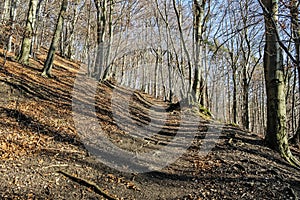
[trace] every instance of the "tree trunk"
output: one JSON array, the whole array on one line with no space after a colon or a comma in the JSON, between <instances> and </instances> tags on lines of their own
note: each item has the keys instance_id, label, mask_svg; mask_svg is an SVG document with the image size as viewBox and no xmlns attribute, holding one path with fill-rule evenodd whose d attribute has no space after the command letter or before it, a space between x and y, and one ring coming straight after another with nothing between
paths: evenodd
<instances>
[{"instance_id":1,"label":"tree trunk","mask_svg":"<svg viewBox=\"0 0 300 200\"><path fill-rule=\"evenodd\" d=\"M300 33L299 16L298 18L299 12L299 2L296 0L291 0L291 6L290 10L292 23L292 34L295 45L296 53L296 66L298 74L298 83L299 95L300 93ZM300 118L299 116L298 123L298 127L294 136L293 137L292 142L296 144L296 143L300 144Z\"/></svg>"},{"instance_id":2,"label":"tree trunk","mask_svg":"<svg viewBox=\"0 0 300 200\"><path fill-rule=\"evenodd\" d=\"M3 7L2 9L3 11L1 17L2 22L5 22L9 20L10 4L10 0L4 0L3 4L2 2Z\"/></svg>"},{"instance_id":3,"label":"tree trunk","mask_svg":"<svg viewBox=\"0 0 300 200\"><path fill-rule=\"evenodd\" d=\"M195 52L195 61L194 72L193 89L195 97L195 101L202 104L203 106L204 98L204 80L202 76L202 64L203 44L203 32L204 12L206 1L207 0L194 0L194 25L195 43L196 47Z\"/></svg>"},{"instance_id":4,"label":"tree trunk","mask_svg":"<svg viewBox=\"0 0 300 200\"><path fill-rule=\"evenodd\" d=\"M114 29L113 20L114 4L115 4L114 0L109 0L109 12L108 33L109 39L108 46L106 54L106 59L105 61L106 65L104 73L102 79L105 80L109 79L115 76L114 71L115 71L114 66L114 58L112 62L111 59L111 54L112 46L114 39Z\"/></svg>"},{"instance_id":5,"label":"tree trunk","mask_svg":"<svg viewBox=\"0 0 300 200\"><path fill-rule=\"evenodd\" d=\"M73 59L74 55L74 48L75 30L75 26L77 23L80 11L82 10L83 6L79 8L78 9L77 4L73 5L73 13L72 20L73 21L69 22L69 36L67 40L68 40L67 44L67 48L64 50L68 51L66 53L66 57L69 59Z\"/></svg>"},{"instance_id":6,"label":"tree trunk","mask_svg":"<svg viewBox=\"0 0 300 200\"><path fill-rule=\"evenodd\" d=\"M232 71L232 78L231 76L233 83L233 100L232 104L233 114L233 123L236 124L238 123L237 117L237 62L238 56L235 57L233 53L234 52L229 52L230 56L230 60Z\"/></svg>"},{"instance_id":7,"label":"tree trunk","mask_svg":"<svg viewBox=\"0 0 300 200\"><path fill-rule=\"evenodd\" d=\"M104 55L104 46L106 30L107 10L107 0L94 0L95 6L97 10L97 51L96 60L94 68L94 76L97 80L101 80L102 70L106 68L104 65L104 60L105 62Z\"/></svg>"},{"instance_id":8,"label":"tree trunk","mask_svg":"<svg viewBox=\"0 0 300 200\"><path fill-rule=\"evenodd\" d=\"M21 49L18 59L20 63L27 64L29 63L29 56L31 48L31 45L33 34L35 23L36 12L37 6L37 0L31 0L29 6L29 10L28 10L26 26L25 32L23 38Z\"/></svg>"},{"instance_id":9,"label":"tree trunk","mask_svg":"<svg viewBox=\"0 0 300 200\"><path fill-rule=\"evenodd\" d=\"M65 13L67 9L68 2L67 0L63 0L61 7L60 13L59 14L58 19L55 30L50 47L48 53L47 58L45 62L42 74L42 76L47 77L51 77L51 73L52 67L53 62L55 53L58 46L58 41L59 43L60 36L63 26L63 22Z\"/></svg>"},{"instance_id":10,"label":"tree trunk","mask_svg":"<svg viewBox=\"0 0 300 200\"><path fill-rule=\"evenodd\" d=\"M236 124L238 124L237 117L238 117L237 114L237 87L236 72L236 68L235 66L233 67L234 69L232 73L233 87L233 122Z\"/></svg>"},{"instance_id":11,"label":"tree trunk","mask_svg":"<svg viewBox=\"0 0 300 200\"><path fill-rule=\"evenodd\" d=\"M92 75L92 65L91 58L90 45L90 41L91 25L90 21L91 17L91 0L87 3L87 27L85 39L85 48L84 46L85 57L87 61L87 73L88 77L91 77Z\"/></svg>"},{"instance_id":12,"label":"tree trunk","mask_svg":"<svg viewBox=\"0 0 300 200\"><path fill-rule=\"evenodd\" d=\"M283 59L282 50L279 44L277 36L278 32L278 0L262 0L262 6L264 10L265 28L265 32L266 42L264 52L264 65L265 79L267 95L267 130L265 140L268 146L273 149L277 151L290 163L295 166L300 166L298 161L293 157L290 151L286 131L286 111L285 88L284 76Z\"/></svg>"},{"instance_id":13,"label":"tree trunk","mask_svg":"<svg viewBox=\"0 0 300 200\"><path fill-rule=\"evenodd\" d=\"M188 78L189 86L187 94L187 99L189 104L192 104L194 100L192 78L192 67L191 58L185 42L183 34L181 18L181 14L178 9L175 0L172 1L174 10L176 15L177 24L178 26L180 39L183 49L185 55L187 59L188 69L188 74L189 72Z\"/></svg>"},{"instance_id":14,"label":"tree trunk","mask_svg":"<svg viewBox=\"0 0 300 200\"><path fill-rule=\"evenodd\" d=\"M12 50L12 42L14 31L15 26L16 12L17 0L11 0L10 16L10 20L9 24L11 27L10 36L9 34L8 43L8 49L7 47L8 52L11 52Z\"/></svg>"},{"instance_id":15,"label":"tree trunk","mask_svg":"<svg viewBox=\"0 0 300 200\"><path fill-rule=\"evenodd\" d=\"M31 44L30 51L30 55L33 57L35 57L35 52L37 51L38 53L39 49L39 45L42 45L38 43L38 37L39 31L43 29L44 28L41 28L39 24L40 24L41 20L40 12L42 3L43 3L43 0L38 0L35 16L36 16L36 24L34 28L34 31Z\"/></svg>"},{"instance_id":16,"label":"tree trunk","mask_svg":"<svg viewBox=\"0 0 300 200\"><path fill-rule=\"evenodd\" d=\"M243 73L242 71L243 79L243 109L242 120L243 128L247 130L249 130L250 126L249 117L249 85L247 75L247 65L246 63L244 67L243 65Z\"/></svg>"}]
</instances>

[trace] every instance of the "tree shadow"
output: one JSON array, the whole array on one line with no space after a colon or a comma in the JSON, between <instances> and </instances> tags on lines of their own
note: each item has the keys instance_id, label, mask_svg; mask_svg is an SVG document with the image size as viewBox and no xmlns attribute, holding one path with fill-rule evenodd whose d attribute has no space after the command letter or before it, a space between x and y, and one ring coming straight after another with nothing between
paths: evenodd
<instances>
[{"instance_id":1,"label":"tree shadow","mask_svg":"<svg viewBox=\"0 0 300 200\"><path fill-rule=\"evenodd\" d=\"M19 125L21 129L26 129L35 134L41 134L49 136L54 138L55 141L66 143L79 146L82 146L82 143L77 140L74 136L71 136L67 133L60 131L55 130L55 129L48 125L46 125L31 117L23 113L18 110L5 108L4 107L0 107L0 112L5 114L7 116L14 119ZM5 123L2 125L7 126L5 125L10 126L10 124Z\"/></svg>"}]
</instances>

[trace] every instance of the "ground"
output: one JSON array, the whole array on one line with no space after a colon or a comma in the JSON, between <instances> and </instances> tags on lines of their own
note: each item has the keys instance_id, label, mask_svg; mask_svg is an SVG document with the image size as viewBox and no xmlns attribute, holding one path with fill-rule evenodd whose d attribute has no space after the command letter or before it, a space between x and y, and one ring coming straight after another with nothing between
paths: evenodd
<instances>
[{"instance_id":1,"label":"ground","mask_svg":"<svg viewBox=\"0 0 300 200\"><path fill-rule=\"evenodd\" d=\"M261 136L244 131L239 128L199 117L197 111L184 105L174 109L167 103L143 93L122 87L112 82L105 82L98 85L94 96L85 95L94 87L94 82L85 76L84 65L66 60L56 55L52 79L41 77L41 70L46 53L37 54L35 59L31 59L28 66L21 65L14 61L15 56L0 50L0 174L0 199L159 199L298 199L300 195L300 174L298 170L290 166L275 152L265 146ZM143 165L148 172L141 173L131 172L132 163L125 159L121 166L117 164L118 168L104 164L88 149L94 145L89 139L98 134L92 130L81 136L82 124L92 119L93 113L106 137L116 146L136 155L151 155L163 148L166 156L182 151L184 153L168 165L153 169L150 163ZM186 148L184 141L192 138L192 143ZM299 158L299 149L292 148L293 153ZM115 153L106 151L109 158L114 159ZM83 109L74 109L74 105L83 105ZM147 163L147 156L139 161ZM160 161L168 158L164 156Z\"/></svg>"}]
</instances>

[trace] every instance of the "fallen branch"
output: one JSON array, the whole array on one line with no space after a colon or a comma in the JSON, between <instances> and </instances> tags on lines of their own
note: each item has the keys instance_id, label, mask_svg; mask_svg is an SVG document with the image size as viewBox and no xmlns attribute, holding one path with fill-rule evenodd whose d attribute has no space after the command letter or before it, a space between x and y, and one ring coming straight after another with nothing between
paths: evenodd
<instances>
[{"instance_id":1,"label":"fallen branch","mask_svg":"<svg viewBox=\"0 0 300 200\"><path fill-rule=\"evenodd\" d=\"M78 183L87 187L89 187L96 193L101 195L109 200L116 200L118 199L113 197L107 193L102 189L95 183L93 182L82 178L76 177L66 172L58 170L60 171L56 171L61 174Z\"/></svg>"},{"instance_id":2,"label":"fallen branch","mask_svg":"<svg viewBox=\"0 0 300 200\"><path fill-rule=\"evenodd\" d=\"M42 167L42 169L52 168L57 167L67 167L70 165L66 164L56 164L54 165L53 165Z\"/></svg>"}]
</instances>

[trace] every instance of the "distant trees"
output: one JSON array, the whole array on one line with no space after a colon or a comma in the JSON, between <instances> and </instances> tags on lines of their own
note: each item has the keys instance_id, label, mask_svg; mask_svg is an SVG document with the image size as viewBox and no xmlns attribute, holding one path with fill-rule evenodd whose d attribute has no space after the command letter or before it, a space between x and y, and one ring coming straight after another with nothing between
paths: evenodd
<instances>
[{"instance_id":1,"label":"distant trees","mask_svg":"<svg viewBox=\"0 0 300 200\"><path fill-rule=\"evenodd\" d=\"M29 6L20 6L22 2L15 0L2 0L0 10L0 18L6 29L11 26L17 34L23 32L22 43L16 35L2 39L8 49L21 43L20 48L14 48L21 63L28 63L30 52L42 50L46 46L50 46L44 65L42 76L50 77L55 51L66 58L77 59L87 65L87 75L101 81L109 79L113 76L117 83L140 90L171 102L189 99L190 104L196 103L209 108L215 115L216 119L241 126L245 129L264 135L272 148L276 145L287 145L286 134L299 142L300 128L300 50L299 1L271 1L280 5L280 13L278 17L277 8L269 7L270 1L243 0L239 1L182 0L128 1L103 0L59 1L30 0ZM268 95L268 107L264 106ZM261 48L266 41L265 51ZM266 15L261 15L261 7ZM265 68L267 82L263 72ZM264 52L264 68L262 57ZM286 101L286 109L282 101ZM281 92L286 87L286 93ZM276 128L275 123L281 124ZM280 109L275 112L273 108ZM266 114L268 109L268 121ZM263 6L259 7L260 2Z\"/></svg>"},{"instance_id":2,"label":"distant trees","mask_svg":"<svg viewBox=\"0 0 300 200\"><path fill-rule=\"evenodd\" d=\"M70 1L68 6L70 11L64 15L66 19L63 22L63 27L61 33L60 51L60 55L69 59L73 59L74 57L74 47L75 41L76 23L77 25L79 15L82 10L84 6L84 4L83 4L78 7L78 0L74 1Z\"/></svg>"}]
</instances>

